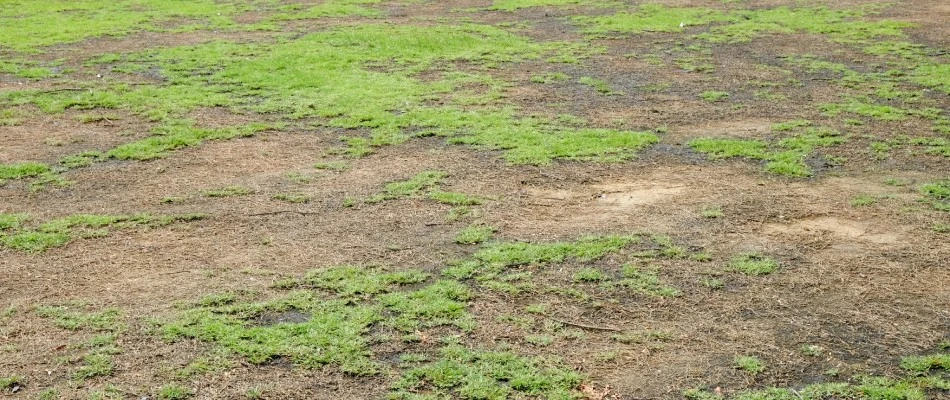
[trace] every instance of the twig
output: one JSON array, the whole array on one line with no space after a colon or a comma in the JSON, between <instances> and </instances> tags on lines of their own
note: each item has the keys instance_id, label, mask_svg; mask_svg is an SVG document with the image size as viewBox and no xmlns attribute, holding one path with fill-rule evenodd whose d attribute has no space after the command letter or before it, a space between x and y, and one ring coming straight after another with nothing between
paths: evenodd
<instances>
[{"instance_id":1,"label":"twig","mask_svg":"<svg viewBox=\"0 0 950 400\"><path fill-rule=\"evenodd\" d=\"M294 213L302 215L317 215L320 213L307 212L291 210L279 210L281 211L266 212L260 213L248 214L248 216L255 216L274 215L284 213Z\"/></svg>"},{"instance_id":2,"label":"twig","mask_svg":"<svg viewBox=\"0 0 950 400\"><path fill-rule=\"evenodd\" d=\"M548 317L552 320L563 324L577 327L592 330L596 330L616 332L622 332L622 330L616 328L587 325L568 321L557 319L558 318Z\"/></svg>"}]
</instances>

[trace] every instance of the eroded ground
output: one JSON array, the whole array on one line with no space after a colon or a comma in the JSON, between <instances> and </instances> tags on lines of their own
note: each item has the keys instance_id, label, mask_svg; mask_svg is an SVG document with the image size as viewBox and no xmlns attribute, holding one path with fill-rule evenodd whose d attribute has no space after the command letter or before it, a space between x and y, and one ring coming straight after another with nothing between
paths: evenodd
<instances>
[{"instance_id":1,"label":"eroded ground","mask_svg":"<svg viewBox=\"0 0 950 400\"><path fill-rule=\"evenodd\" d=\"M656 1L498 0L492 1L268 0L218 1L88 0L45 2L22 0L0 5L0 394L14 398L519 399L932 399L950 397L950 7L936 1Z\"/></svg>"}]
</instances>

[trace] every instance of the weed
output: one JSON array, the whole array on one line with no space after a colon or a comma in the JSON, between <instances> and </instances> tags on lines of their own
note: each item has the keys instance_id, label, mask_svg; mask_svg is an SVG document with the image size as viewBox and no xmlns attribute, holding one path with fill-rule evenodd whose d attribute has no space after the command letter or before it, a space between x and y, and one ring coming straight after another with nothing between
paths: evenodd
<instances>
[{"instance_id":1,"label":"weed","mask_svg":"<svg viewBox=\"0 0 950 400\"><path fill-rule=\"evenodd\" d=\"M480 244L490 239L497 230L498 229L490 226L476 225L471 225L461 230L455 237L455 242L459 244Z\"/></svg>"},{"instance_id":2,"label":"weed","mask_svg":"<svg viewBox=\"0 0 950 400\"><path fill-rule=\"evenodd\" d=\"M312 200L311 196L301 193L279 193L272 196L272 199L292 203L297 203L297 204L310 202Z\"/></svg>"},{"instance_id":3,"label":"weed","mask_svg":"<svg viewBox=\"0 0 950 400\"><path fill-rule=\"evenodd\" d=\"M939 233L950 233L950 224L942 223L935 223L932 228L933 231Z\"/></svg>"},{"instance_id":4,"label":"weed","mask_svg":"<svg viewBox=\"0 0 950 400\"><path fill-rule=\"evenodd\" d=\"M700 94L699 97L705 101L710 102L717 102L722 101L727 99L731 96L728 92L716 91L707 91Z\"/></svg>"},{"instance_id":5,"label":"weed","mask_svg":"<svg viewBox=\"0 0 950 400\"><path fill-rule=\"evenodd\" d=\"M740 272L744 274L756 276L761 275L766 275L775 272L779 266L777 261L768 257L755 253L744 253L735 257L729 262L728 267L732 270Z\"/></svg>"},{"instance_id":6,"label":"weed","mask_svg":"<svg viewBox=\"0 0 950 400\"><path fill-rule=\"evenodd\" d=\"M206 197L217 198L231 197L248 195L254 193L252 189L242 186L230 186L218 189L208 190L201 193Z\"/></svg>"},{"instance_id":7,"label":"weed","mask_svg":"<svg viewBox=\"0 0 950 400\"><path fill-rule=\"evenodd\" d=\"M259 388L250 388L245 391L245 397L252 400L261 399L263 398L263 390Z\"/></svg>"},{"instance_id":8,"label":"weed","mask_svg":"<svg viewBox=\"0 0 950 400\"><path fill-rule=\"evenodd\" d=\"M734 359L734 363L736 368L742 370L751 374L755 375L764 371L765 367L764 363L757 357L753 356L739 356Z\"/></svg>"}]
</instances>

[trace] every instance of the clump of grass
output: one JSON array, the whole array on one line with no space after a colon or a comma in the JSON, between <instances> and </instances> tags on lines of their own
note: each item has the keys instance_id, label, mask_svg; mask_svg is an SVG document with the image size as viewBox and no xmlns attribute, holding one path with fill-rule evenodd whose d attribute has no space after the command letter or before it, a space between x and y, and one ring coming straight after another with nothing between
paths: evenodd
<instances>
[{"instance_id":1,"label":"clump of grass","mask_svg":"<svg viewBox=\"0 0 950 400\"><path fill-rule=\"evenodd\" d=\"M456 192L448 192L436 190L429 194L430 199L434 200L440 203L456 206L469 206L482 204L483 200L480 198Z\"/></svg>"},{"instance_id":2,"label":"clump of grass","mask_svg":"<svg viewBox=\"0 0 950 400\"><path fill-rule=\"evenodd\" d=\"M716 219L724 217L725 215L721 207L717 206L706 206L701 211L701 217L709 219Z\"/></svg>"},{"instance_id":3,"label":"clump of grass","mask_svg":"<svg viewBox=\"0 0 950 400\"><path fill-rule=\"evenodd\" d=\"M597 282L604 281L610 278L600 270L595 268L588 267L580 270L573 275L573 282Z\"/></svg>"},{"instance_id":4,"label":"clump of grass","mask_svg":"<svg viewBox=\"0 0 950 400\"><path fill-rule=\"evenodd\" d=\"M8 376L0 376L0 389L11 389L18 386L22 386L24 384L24 380L21 376L15 375Z\"/></svg>"},{"instance_id":5,"label":"clump of grass","mask_svg":"<svg viewBox=\"0 0 950 400\"><path fill-rule=\"evenodd\" d=\"M297 203L297 204L310 202L313 199L309 195L301 193L279 193L272 196L272 199L292 203Z\"/></svg>"},{"instance_id":6,"label":"clump of grass","mask_svg":"<svg viewBox=\"0 0 950 400\"><path fill-rule=\"evenodd\" d=\"M574 21L582 26L583 32L590 35L601 35L607 33L630 33L634 34L648 32L681 32L688 27L708 24L726 19L725 15L719 11L707 8L695 7L668 7L658 4L641 4L635 13L623 12L611 15L592 17L574 17Z\"/></svg>"},{"instance_id":7,"label":"clump of grass","mask_svg":"<svg viewBox=\"0 0 950 400\"><path fill-rule=\"evenodd\" d=\"M345 265L309 271L303 281L309 285L331 290L342 296L347 297L363 295L374 295L388 291L395 285L417 283L425 281L429 276L421 271L411 270L392 272L350 265Z\"/></svg>"},{"instance_id":8,"label":"clump of grass","mask_svg":"<svg viewBox=\"0 0 950 400\"><path fill-rule=\"evenodd\" d=\"M734 363L736 368L751 374L756 375L764 371L765 367L764 363L757 357L753 356L739 356L734 359Z\"/></svg>"},{"instance_id":9,"label":"clump of grass","mask_svg":"<svg viewBox=\"0 0 950 400\"><path fill-rule=\"evenodd\" d=\"M804 344L799 348L803 355L814 357L818 357L824 352L824 348L820 346L811 344Z\"/></svg>"},{"instance_id":10,"label":"clump of grass","mask_svg":"<svg viewBox=\"0 0 950 400\"><path fill-rule=\"evenodd\" d=\"M553 343L556 340L553 336L545 334L533 334L531 335L526 335L524 338L525 342L535 346L541 347L545 347Z\"/></svg>"},{"instance_id":11,"label":"clump of grass","mask_svg":"<svg viewBox=\"0 0 950 400\"><path fill-rule=\"evenodd\" d=\"M461 230L455 237L455 242L459 244L479 244L489 240L497 230L497 228L491 226L477 225L471 225Z\"/></svg>"},{"instance_id":12,"label":"clump of grass","mask_svg":"<svg viewBox=\"0 0 950 400\"><path fill-rule=\"evenodd\" d=\"M568 75L561 72L555 72L551 73L546 73L532 76L530 80L535 83L546 84L568 80L570 78Z\"/></svg>"},{"instance_id":13,"label":"clump of grass","mask_svg":"<svg viewBox=\"0 0 950 400\"><path fill-rule=\"evenodd\" d=\"M582 84L590 87L594 89L599 93L606 95L619 95L623 93L614 91L609 84L609 83L603 80L586 76L578 79L578 82Z\"/></svg>"},{"instance_id":14,"label":"clump of grass","mask_svg":"<svg viewBox=\"0 0 950 400\"><path fill-rule=\"evenodd\" d=\"M623 279L615 283L615 285L627 288L636 292L648 295L662 297L674 297L679 296L683 293L674 287L666 286L660 279L656 271L644 270L631 264L627 264L622 267L622 273Z\"/></svg>"},{"instance_id":15,"label":"clump of grass","mask_svg":"<svg viewBox=\"0 0 950 400\"><path fill-rule=\"evenodd\" d=\"M327 162L322 162L314 164L313 167L320 170L326 170L340 172L344 171L350 168L350 166L348 163L340 161L331 161Z\"/></svg>"},{"instance_id":16,"label":"clump of grass","mask_svg":"<svg viewBox=\"0 0 950 400\"><path fill-rule=\"evenodd\" d=\"M163 385L159 388L156 395L158 399L165 400L184 400L192 397L194 393L191 389L176 383L171 383Z\"/></svg>"},{"instance_id":17,"label":"clump of grass","mask_svg":"<svg viewBox=\"0 0 950 400\"><path fill-rule=\"evenodd\" d=\"M93 164L93 163L103 159L104 155L100 152L96 151L88 151L77 154L64 157L59 162L62 166L69 169L85 167Z\"/></svg>"},{"instance_id":18,"label":"clump of grass","mask_svg":"<svg viewBox=\"0 0 950 400\"><path fill-rule=\"evenodd\" d=\"M705 101L710 102L717 102L725 100L731 96L728 92L716 91L705 91L698 96Z\"/></svg>"},{"instance_id":19,"label":"clump of grass","mask_svg":"<svg viewBox=\"0 0 950 400\"><path fill-rule=\"evenodd\" d=\"M739 157L757 160L767 160L765 170L776 174L797 177L803 177L812 175L810 168L804 163L804 159L817 148L831 146L844 143L845 139L836 131L825 128L807 128L797 135L783 139L776 144L781 149L771 150L765 142L757 140L701 138L690 141L689 145L696 151L708 154L711 159Z\"/></svg>"},{"instance_id":20,"label":"clump of grass","mask_svg":"<svg viewBox=\"0 0 950 400\"><path fill-rule=\"evenodd\" d=\"M572 398L580 396L575 389L580 383L582 377L575 372L543 358L528 358L504 351L473 350L454 343L441 349L441 357L428 364L408 370L394 385L390 398L395 399L405 399L414 398L423 393L440 397L480 398L486 399L522 397L526 396L544 398Z\"/></svg>"},{"instance_id":21,"label":"clump of grass","mask_svg":"<svg viewBox=\"0 0 950 400\"><path fill-rule=\"evenodd\" d=\"M429 327L445 325L452 325L470 332L475 326L474 318L466 311L466 301L472 297L470 289L466 286L452 280L440 280L424 288L411 292L392 292L380 296L380 302L390 310L400 314L390 320L389 324L398 329L408 332L413 332L423 327Z\"/></svg>"},{"instance_id":22,"label":"clump of grass","mask_svg":"<svg viewBox=\"0 0 950 400\"><path fill-rule=\"evenodd\" d=\"M88 312L75 311L71 307L63 306L41 306L36 308L37 315L43 318L48 318L53 319L56 326L73 331L85 329L96 331L111 331L113 332L121 330L124 326L121 321L121 314L120 310L112 308L104 310L100 312Z\"/></svg>"},{"instance_id":23,"label":"clump of grass","mask_svg":"<svg viewBox=\"0 0 950 400\"><path fill-rule=\"evenodd\" d=\"M877 200L875 197L868 195L859 195L851 200L850 204L854 207L862 207L871 205L877 202Z\"/></svg>"},{"instance_id":24,"label":"clump of grass","mask_svg":"<svg viewBox=\"0 0 950 400\"><path fill-rule=\"evenodd\" d=\"M154 216L146 214L130 215L110 215L77 214L47 222L36 228L29 228L18 226L17 230L7 229L7 235L0 235L0 245L22 251L34 253L61 246L78 237L101 237L109 234L108 228L122 229L140 226L158 227L163 226L176 222L183 222L196 220L204 218L204 214L190 214L167 216Z\"/></svg>"},{"instance_id":25,"label":"clump of grass","mask_svg":"<svg viewBox=\"0 0 950 400\"><path fill-rule=\"evenodd\" d=\"M939 369L947 371L950 371L950 354L937 353L923 356L910 356L902 358L900 365L904 370L916 373L925 373L930 371Z\"/></svg>"},{"instance_id":26,"label":"clump of grass","mask_svg":"<svg viewBox=\"0 0 950 400\"><path fill-rule=\"evenodd\" d=\"M217 198L232 197L248 195L254 193L252 189L242 186L233 185L218 189L207 190L201 193L206 197Z\"/></svg>"},{"instance_id":27,"label":"clump of grass","mask_svg":"<svg viewBox=\"0 0 950 400\"><path fill-rule=\"evenodd\" d=\"M921 194L925 197L925 201L930 204L934 208L943 211L950 211L950 179L939 181L922 185L919 190Z\"/></svg>"},{"instance_id":28,"label":"clump of grass","mask_svg":"<svg viewBox=\"0 0 950 400\"><path fill-rule=\"evenodd\" d=\"M774 259L755 253L744 253L735 257L729 262L728 267L732 270L740 272L746 275L750 275L755 276L771 274L777 270L779 265Z\"/></svg>"},{"instance_id":29,"label":"clump of grass","mask_svg":"<svg viewBox=\"0 0 950 400\"><path fill-rule=\"evenodd\" d=\"M0 164L0 181L5 180L15 180L38 176L50 172L51 168L46 164L34 162L21 162L23 163L5 164Z\"/></svg>"},{"instance_id":30,"label":"clump of grass","mask_svg":"<svg viewBox=\"0 0 950 400\"><path fill-rule=\"evenodd\" d=\"M386 185L383 192L366 200L367 203L372 203L401 198L418 196L424 191L434 190L443 180L448 174L438 171L424 171L414 176L407 180L393 182Z\"/></svg>"},{"instance_id":31,"label":"clump of grass","mask_svg":"<svg viewBox=\"0 0 950 400\"><path fill-rule=\"evenodd\" d=\"M91 354L83 357L83 365L78 368L73 374L73 378L81 380L95 377L112 375L114 367L111 357L105 354Z\"/></svg>"}]
</instances>

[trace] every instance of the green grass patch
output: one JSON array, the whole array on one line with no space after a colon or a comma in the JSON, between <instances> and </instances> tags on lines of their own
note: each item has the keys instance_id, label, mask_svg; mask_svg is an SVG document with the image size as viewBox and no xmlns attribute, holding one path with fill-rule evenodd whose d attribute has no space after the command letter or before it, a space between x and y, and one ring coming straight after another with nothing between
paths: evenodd
<instances>
[{"instance_id":1,"label":"green grass patch","mask_svg":"<svg viewBox=\"0 0 950 400\"><path fill-rule=\"evenodd\" d=\"M171 383L161 386L156 393L156 397L161 400L184 400L190 398L194 395L194 392L189 388L176 383Z\"/></svg>"},{"instance_id":2,"label":"green grass patch","mask_svg":"<svg viewBox=\"0 0 950 400\"><path fill-rule=\"evenodd\" d=\"M0 230L0 245L10 248L31 253L36 253L64 245L76 238L90 238L106 236L113 230L126 229L140 226L149 227L159 227L178 222L185 222L197 220L204 218L204 214L192 214L161 216L154 216L147 214L125 215L110 215L76 214L70 216L46 222L36 227L26 227L21 224L4 230Z\"/></svg>"},{"instance_id":3,"label":"green grass patch","mask_svg":"<svg viewBox=\"0 0 950 400\"><path fill-rule=\"evenodd\" d=\"M235 24L232 18L235 14L254 9L249 5L240 6L237 2L221 3L211 0L198 0L186 2L171 2L159 0L137 0L129 2L120 2L100 0L84 0L65 2L41 2L14 0L7 3L0 13L0 47L19 52L35 52L46 46L73 43L95 37L117 37L144 30L159 31L169 30L167 24L179 20L191 20L196 22L170 29L179 30L191 30L199 28L217 29L231 27Z\"/></svg>"},{"instance_id":4,"label":"green grass patch","mask_svg":"<svg viewBox=\"0 0 950 400\"><path fill-rule=\"evenodd\" d=\"M491 226L477 225L472 225L463 229L455 236L454 241L459 244L465 244L469 245L474 244L479 244L490 240L497 231L497 228Z\"/></svg>"},{"instance_id":5,"label":"green grass patch","mask_svg":"<svg viewBox=\"0 0 950 400\"><path fill-rule=\"evenodd\" d=\"M614 91L608 82L598 79L591 77L585 76L578 79L578 83L588 86L596 90L598 93L606 95L619 95L623 94L622 92Z\"/></svg>"},{"instance_id":6,"label":"green grass patch","mask_svg":"<svg viewBox=\"0 0 950 400\"><path fill-rule=\"evenodd\" d=\"M580 270L574 274L572 278L574 282L598 282L608 280L609 278L607 275L598 269L589 267Z\"/></svg>"},{"instance_id":7,"label":"green grass patch","mask_svg":"<svg viewBox=\"0 0 950 400\"><path fill-rule=\"evenodd\" d=\"M439 171L424 171L406 180L392 182L385 185L383 192L372 197L366 200L367 203L377 203L382 201L410 197L418 197L425 191L435 190L447 175L446 173Z\"/></svg>"},{"instance_id":8,"label":"green grass patch","mask_svg":"<svg viewBox=\"0 0 950 400\"><path fill-rule=\"evenodd\" d=\"M488 10L515 11L520 9L537 7L556 6L565 6L589 3L598 4L598 1L572 0L495 0L489 8L488 6Z\"/></svg>"},{"instance_id":9,"label":"green grass patch","mask_svg":"<svg viewBox=\"0 0 950 400\"><path fill-rule=\"evenodd\" d=\"M536 75L534 75L530 78L531 82L543 84L548 84L565 81L570 78L567 74L560 72L553 72Z\"/></svg>"},{"instance_id":10,"label":"green grass patch","mask_svg":"<svg viewBox=\"0 0 950 400\"><path fill-rule=\"evenodd\" d=\"M350 166L348 163L340 161L332 161L328 162L322 162L314 164L313 167L320 170L326 170L340 172L344 171L350 168Z\"/></svg>"},{"instance_id":11,"label":"green grass patch","mask_svg":"<svg viewBox=\"0 0 950 400\"><path fill-rule=\"evenodd\" d=\"M43 318L52 319L55 325L61 328L74 331L81 330L85 330L115 332L123 329L122 316L120 310L112 308L97 312L86 312L75 310L78 307L60 306L38 306L35 311L37 315Z\"/></svg>"},{"instance_id":12,"label":"green grass patch","mask_svg":"<svg viewBox=\"0 0 950 400\"><path fill-rule=\"evenodd\" d=\"M868 206L873 204L877 202L877 200L874 196L866 195L860 195L851 200L850 204L854 207L859 207Z\"/></svg>"},{"instance_id":13,"label":"green grass patch","mask_svg":"<svg viewBox=\"0 0 950 400\"><path fill-rule=\"evenodd\" d=\"M758 140L701 138L690 141L689 144L693 150L708 154L711 159L719 159L737 157L756 159L763 159L767 158L768 150L766 143Z\"/></svg>"},{"instance_id":14,"label":"green grass patch","mask_svg":"<svg viewBox=\"0 0 950 400\"><path fill-rule=\"evenodd\" d=\"M717 102L725 100L731 96L728 92L716 91L705 91L698 96L705 101L710 102Z\"/></svg>"},{"instance_id":15,"label":"green grass patch","mask_svg":"<svg viewBox=\"0 0 950 400\"><path fill-rule=\"evenodd\" d=\"M309 272L300 284L294 286L300 289L259 301L248 301L232 296L219 296L213 301L200 301L175 319L159 323L159 331L169 340L192 338L211 343L259 365L282 357L308 369L332 364L347 374L368 375L377 373L379 368L369 349L369 328L377 322L400 332L414 332L420 328L448 325L471 331L475 322L466 309L471 294L469 288L454 281L440 280L414 290L398 290L407 285L417 285L428 280L428 274L413 270L391 272L373 267L339 266Z\"/></svg>"},{"instance_id":16,"label":"green grass patch","mask_svg":"<svg viewBox=\"0 0 950 400\"><path fill-rule=\"evenodd\" d=\"M46 173L50 173L51 169L47 164L32 162L21 162L23 163L5 164L0 164L0 181L7 180L15 180L39 176Z\"/></svg>"},{"instance_id":17,"label":"green grass patch","mask_svg":"<svg viewBox=\"0 0 950 400\"><path fill-rule=\"evenodd\" d=\"M574 22L581 26L584 33L591 35L602 35L608 33L629 33L636 34L650 32L662 32L671 33L682 32L688 27L703 25L718 21L725 20L726 16L721 12L713 9L697 7L668 7L658 4L644 4L639 6L636 12L622 12L612 15L592 17L586 16L573 17Z\"/></svg>"},{"instance_id":18,"label":"green grass patch","mask_svg":"<svg viewBox=\"0 0 950 400\"><path fill-rule=\"evenodd\" d=\"M254 193L252 189L242 186L230 186L218 189L214 189L203 191L201 194L207 197L215 198L234 197L248 195Z\"/></svg>"},{"instance_id":19,"label":"green grass patch","mask_svg":"<svg viewBox=\"0 0 950 400\"><path fill-rule=\"evenodd\" d=\"M734 359L734 363L736 368L751 374L755 375L764 371L765 367L764 363L757 357L753 356L739 356Z\"/></svg>"},{"instance_id":20,"label":"green grass patch","mask_svg":"<svg viewBox=\"0 0 950 400\"><path fill-rule=\"evenodd\" d=\"M395 384L389 398L395 400L415 399L424 394L438 398L497 399L525 397L553 399L579 398L580 394L576 390L582 379L581 375L550 360L538 357L532 358L520 356L511 352L469 349L460 345L449 345L442 349L440 359L409 370Z\"/></svg>"},{"instance_id":21,"label":"green grass patch","mask_svg":"<svg viewBox=\"0 0 950 400\"><path fill-rule=\"evenodd\" d=\"M312 197L306 194L300 193L277 193L271 197L272 199L286 202L298 204L307 203L311 201Z\"/></svg>"},{"instance_id":22,"label":"green grass patch","mask_svg":"<svg viewBox=\"0 0 950 400\"><path fill-rule=\"evenodd\" d=\"M771 258L755 253L745 253L737 256L730 260L728 264L729 269L740 272L746 275L750 275L755 276L771 274L777 270L779 266L778 262Z\"/></svg>"},{"instance_id":23,"label":"green grass patch","mask_svg":"<svg viewBox=\"0 0 950 400\"><path fill-rule=\"evenodd\" d=\"M767 160L765 170L771 173L794 177L806 177L814 174L804 161L816 148L834 146L846 142L846 138L836 131L828 128L818 127L814 128L806 128L797 134L778 141L773 149L764 142L759 140L733 139L699 138L689 142L689 146L696 151L708 154L711 159L718 159L738 157L759 160ZM789 129L796 128L792 125Z\"/></svg>"},{"instance_id":24,"label":"green grass patch","mask_svg":"<svg viewBox=\"0 0 950 400\"><path fill-rule=\"evenodd\" d=\"M676 297L682 294L680 290L663 283L655 270L644 270L631 264L627 264L622 267L622 279L615 282L611 282L611 285L621 287L639 293L651 296L664 297Z\"/></svg>"},{"instance_id":25,"label":"green grass patch","mask_svg":"<svg viewBox=\"0 0 950 400\"><path fill-rule=\"evenodd\" d=\"M924 201L929 204L934 208L941 211L950 211L950 179L939 181L922 185L919 190L924 197Z\"/></svg>"}]
</instances>

